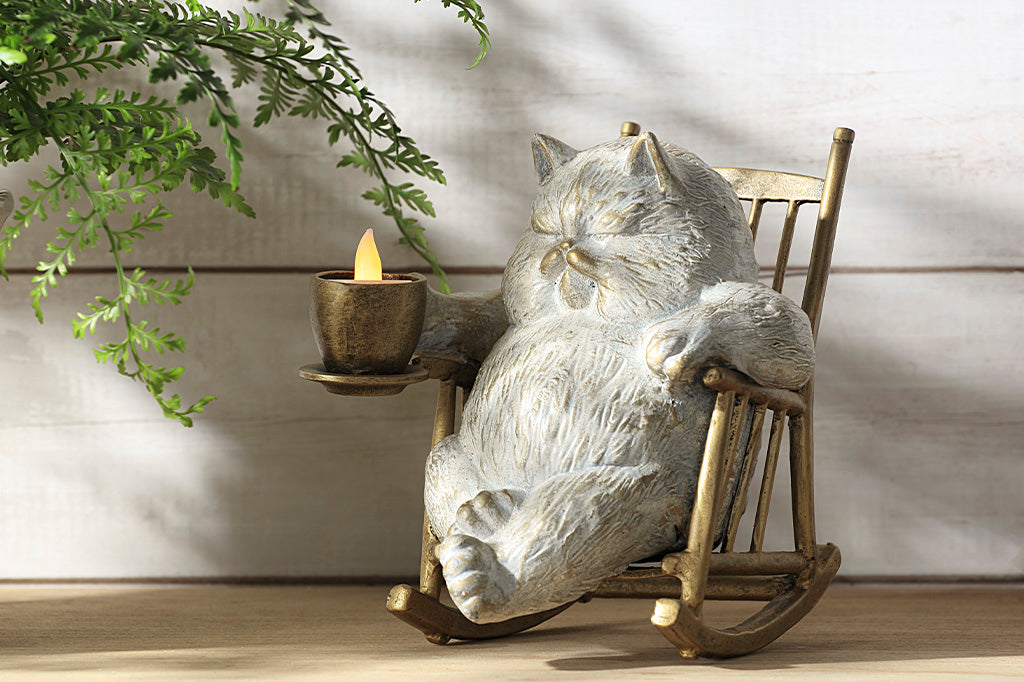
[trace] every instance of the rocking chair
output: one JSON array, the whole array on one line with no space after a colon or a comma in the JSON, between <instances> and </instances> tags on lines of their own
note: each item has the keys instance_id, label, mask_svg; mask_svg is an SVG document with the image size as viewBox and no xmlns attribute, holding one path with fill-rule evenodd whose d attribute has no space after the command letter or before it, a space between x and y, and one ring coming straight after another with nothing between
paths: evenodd
<instances>
[{"instance_id":1,"label":"rocking chair","mask_svg":"<svg viewBox=\"0 0 1024 682\"><path fill-rule=\"evenodd\" d=\"M762 387L735 370L714 366L703 373L703 383L718 393L707 436L685 549L662 557L660 568L632 567L620 575L610 577L582 598L657 598L651 621L685 658L741 656L766 646L796 624L818 601L840 567L840 552L834 544L816 544L813 485L813 378L799 392ZM751 202L747 220L755 240L765 202L787 202L772 286L778 292L783 288L799 208L805 204L820 204L802 300L816 338L830 266L837 222L854 132L840 127L835 132L824 179L781 172L735 168L717 168L742 199ZM547 620L569 606L489 624L476 624L439 600L444 577L434 551L439 541L424 521L419 590L405 584L393 587L386 606L390 612L424 633L429 641L442 645L453 639L471 640L495 638L519 632ZM794 551L766 551L762 548L783 433L788 421L791 493ZM423 357L420 362L440 384L433 434L433 444L455 431L457 389L462 388L464 400L473 382L473 369L453 359ZM762 427L770 418L770 429L748 552L733 549L761 446ZM710 626L703 618L704 600L767 601L757 613L737 625L723 629ZM744 453L737 455L749 412L752 425ZM728 509L728 481L738 481ZM638 134L636 124L623 126L623 134Z\"/></svg>"}]
</instances>

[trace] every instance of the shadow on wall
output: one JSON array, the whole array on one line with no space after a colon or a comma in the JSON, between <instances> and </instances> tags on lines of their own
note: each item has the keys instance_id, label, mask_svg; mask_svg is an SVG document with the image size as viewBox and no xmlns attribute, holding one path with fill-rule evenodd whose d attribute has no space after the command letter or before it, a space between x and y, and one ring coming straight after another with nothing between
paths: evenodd
<instances>
[{"instance_id":1,"label":"shadow on wall","mask_svg":"<svg viewBox=\"0 0 1024 682\"><path fill-rule=\"evenodd\" d=\"M826 307L818 418L835 432L819 432L819 460L837 467L818 479L838 499L820 495L823 516L842 528L836 542L885 553L889 550L863 540L879 533L898 546L899 559L847 557L848 564L884 573L893 564L926 573L935 552L931 539L903 545L908 531L954 543L979 531L961 527L967 520L986 516L993 553L1011 544L1021 529L1017 514L994 514L957 484L970 479L968 490L989 489L996 499L1014 499L1001 473L1013 466L1009 429L972 429L987 416L999 422L1024 407L1017 397L995 399L985 388L962 376L947 376L926 362L909 364L907 354L931 353L928 343L912 348L903 345L913 330L903 330L888 343L877 330L891 317L929 304L929 287L951 285L908 275L886 281L887 295L867 317L846 321L831 339L829 320L874 284L869 276L843 279L846 295L838 301L834 290ZM465 204L493 211L479 202L494 202L509 209L476 235L468 253L480 254L472 265L500 265L526 222L535 186L528 141L534 131L550 132L581 148L614 136L620 119L653 117L666 138L706 149L736 165L773 165L816 174L822 173L832 127L822 127L821 135L757 135L720 109L729 97L698 99L647 89L622 97L609 95L632 73L654 74L706 94L738 83L727 78L721 87L706 73L708 63L667 62L651 33L636 33L636 23L622 22L610 8L588 12L576 29L622 64L619 74L596 75L564 54L553 60L559 26L541 26L524 3L509 3L494 11L496 49L480 69L463 76L454 95L468 116L446 125L407 118L405 125L426 150L452 169L448 189L428 188L439 197L439 224ZM274 505L261 504L269 537L300 537L304 528L288 526L299 518L318 518L317 536L337 524L335 538L294 540L303 548L293 556L318 555L317 541L331 546L325 562L310 561L313 567L331 566L343 574L359 570L338 559L356 547L375 547L382 558L414 554L419 495L417 472L401 474L400 494L379 479L396 480L395 470L419 465L395 454L358 473L327 459L335 448L351 457L355 442L393 436L392 421L411 434L395 438L399 448L421 443L417 457L425 455L426 435L411 435L412 421L394 420L389 406L344 404L323 394L309 422L290 417L231 430L237 468L220 483L234 504L224 509L225 536L213 539L209 550L230 566L267 565L296 568L294 560L271 560L275 548L254 549L255 522L248 499L276 495ZM885 191L900 215L956 214L1003 231L1011 227L999 207L946 194L936 196L907 181L903 167L879 155L867 120L854 153L836 260L842 262L843 236L860 227L856 209L867 204L858 177ZM969 469L949 458L960 427L971 433L973 447L992 452L993 460ZM288 181L312 188L306 195L334 202L342 176L318 173L311 167L308 175ZM398 399L419 424L429 424L432 396L424 387ZM260 136L246 142L253 158L278 158L287 153L287 139ZM375 224L381 220L367 204L345 206L346 223ZM446 24L438 44L460 44L467 39L464 27ZM452 235L428 221L434 244L444 260ZM985 571L976 559L934 568L937 573ZM323 478L346 479L356 486L333 499ZM465 64L461 51L437 69L439 81ZM523 41L502 32L503 25L536 31ZM860 522L832 507L839 498L852 505ZM269 381L257 391L296 397ZM956 338L944 362L960 363ZM397 533L413 543L410 550L390 543ZM849 492L835 472L865 488ZM954 402L939 388L948 382L957 389ZM963 291L962 305L977 306L977 297ZM417 60L418 50L405 50L397 60ZM481 159L481 152L506 148L508 153ZM893 396L880 415L878 394ZM215 408L208 419L214 426L224 421ZM293 381L290 365L279 381ZM305 303L297 292L293 303L301 310ZM827 126L857 122L827 120ZM297 423L311 427L303 437ZM830 458L852 455L845 463Z\"/></svg>"},{"instance_id":2,"label":"shadow on wall","mask_svg":"<svg viewBox=\"0 0 1024 682\"><path fill-rule=\"evenodd\" d=\"M526 224L536 187L529 144L533 132L546 132L580 148L613 138L622 119L635 119L717 164L766 166L821 175L833 124L858 128L835 262L871 267L879 262L844 258L845 235L873 229L871 217L887 217L896 244L913 244L912 229L946 244L929 252L954 253L962 232L931 229L930 216L962 216L962 229L998 236L1016 231L1005 207L912 182L923 170L878 148L875 131L894 123L865 116L863 99L850 106L860 113L846 120L836 85L802 74L788 88L808 87L784 111L759 110L756 95L787 78L782 73L763 80L717 69L716 57L667 44L657 24L623 20L619 8L596 2L564 24L552 23L534 2L507 2L488 10L496 48L479 69L463 74L473 34L450 16L415 49L381 43L350 43L379 95L395 108L408 133L449 171L447 188L424 186L437 203L439 218L423 221L443 263L500 267ZM169 566L175 551L192 553L202 572L213 575L401 575L416 572L423 468L433 410L433 385L420 385L384 402L335 397L297 378L295 369L316 359L306 315L307 281L304 275L202 275L184 324L165 317L191 344L188 375L179 390L187 396L213 392L221 397L188 433L171 424L154 427L150 413L133 425L100 423L91 437L98 452L112 432L128 456L139 443L152 442L172 463L147 459L125 474L133 509L148 529L165 535ZM957 334L929 338L905 327L890 337L879 331L894 319L934 305L934 296L956 292L954 312L975 311L974 324L982 325L989 280L907 274L834 277L823 322L817 418L819 431L819 502L821 537L844 546L848 566L912 566L925 573L936 553L931 537L949 544L980 533L964 525L984 517L992 550L1013 545L1023 529L1009 487L1021 436L1018 419L1024 401L999 368L1013 334L992 329L983 349L995 358L984 363L1005 390L993 391L971 374L978 357ZM138 261L201 262L210 265L318 266L348 258L360 231L370 224L396 235L370 205L357 198L368 181L357 172L332 170L340 149L321 153L305 125L245 136L247 194L264 218L255 224L219 211L217 230L192 226L201 237L176 247L158 237L139 247ZM378 30L391 9L369 11L366 24L353 27L361 37ZM976 556L941 572L985 572L985 556ZM920 262L920 252L878 254L886 265ZM381 239L386 257L405 267L413 257ZM392 95L372 71L388 69L403 86ZM97 497L119 482L108 473L94 472ZM491 288L494 279L466 278L460 288ZM862 539L881 533L893 544L875 548ZM590 45L601 45L602 61L588 62ZM137 547L124 545L115 550L129 563ZM869 560L857 559L850 546L876 552ZM757 63L753 49L732 58ZM425 60L431 67L426 86L419 82ZM153 410L140 388L136 401ZM887 202L887 214L873 204L881 197ZM741 91L745 108L732 110ZM907 545L908 534L926 539Z\"/></svg>"}]
</instances>

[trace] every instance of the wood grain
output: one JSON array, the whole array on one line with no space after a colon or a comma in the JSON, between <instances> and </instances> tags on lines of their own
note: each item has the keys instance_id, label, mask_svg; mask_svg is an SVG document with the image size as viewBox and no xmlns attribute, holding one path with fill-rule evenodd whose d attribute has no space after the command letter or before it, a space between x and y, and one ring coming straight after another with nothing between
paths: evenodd
<instances>
[{"instance_id":1,"label":"wood grain","mask_svg":"<svg viewBox=\"0 0 1024 682\"><path fill-rule=\"evenodd\" d=\"M746 678L782 680L946 680L1018 679L1024 658L1020 636L1024 589L977 589L833 588L803 621L766 649L746 657L724 661L684 661L650 624L651 600L598 600L575 606L532 631L501 640L437 647L383 610L387 586L369 587L61 588L2 588L0 598L5 617L0 623L0 640L5 644L0 673L6 682L58 680L62 682L138 680L379 680L383 679L468 680L548 680L554 677L593 680L654 679L699 676L703 681ZM709 616L737 619L745 604L709 604Z\"/></svg>"}]
</instances>

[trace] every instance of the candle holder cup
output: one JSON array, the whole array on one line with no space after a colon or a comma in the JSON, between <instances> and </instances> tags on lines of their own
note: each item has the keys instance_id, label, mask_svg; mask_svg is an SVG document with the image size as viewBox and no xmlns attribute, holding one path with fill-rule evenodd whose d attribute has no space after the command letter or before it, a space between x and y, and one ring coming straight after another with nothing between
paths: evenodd
<instances>
[{"instance_id":1,"label":"candle holder cup","mask_svg":"<svg viewBox=\"0 0 1024 682\"><path fill-rule=\"evenodd\" d=\"M311 280L310 316L315 338L326 372L341 375L399 375L408 373L410 362L421 333L424 319L427 287L425 277L419 273L401 274L384 273L382 281L370 282L354 280L354 272L341 270L317 273Z\"/></svg>"}]
</instances>

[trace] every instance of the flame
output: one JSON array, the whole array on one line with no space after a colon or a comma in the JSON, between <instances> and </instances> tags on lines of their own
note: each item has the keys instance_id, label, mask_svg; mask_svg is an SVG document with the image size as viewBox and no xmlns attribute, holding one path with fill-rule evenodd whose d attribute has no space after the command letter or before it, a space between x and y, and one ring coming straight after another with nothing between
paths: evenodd
<instances>
[{"instance_id":1,"label":"flame","mask_svg":"<svg viewBox=\"0 0 1024 682\"><path fill-rule=\"evenodd\" d=\"M355 257L354 280L367 281L382 280L382 269L380 257L374 242L372 229L367 229L358 244Z\"/></svg>"}]
</instances>

